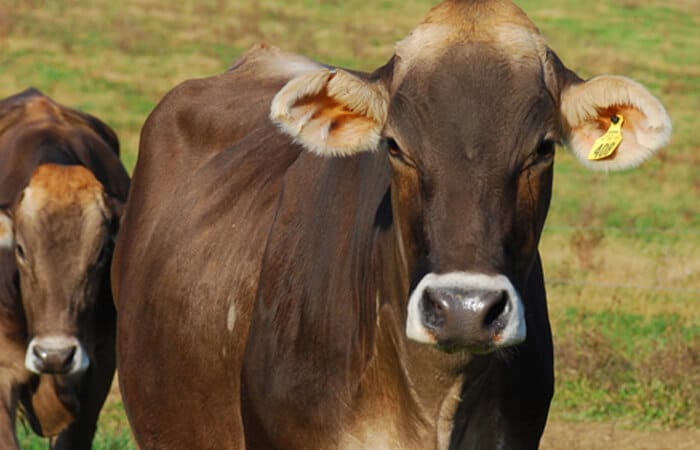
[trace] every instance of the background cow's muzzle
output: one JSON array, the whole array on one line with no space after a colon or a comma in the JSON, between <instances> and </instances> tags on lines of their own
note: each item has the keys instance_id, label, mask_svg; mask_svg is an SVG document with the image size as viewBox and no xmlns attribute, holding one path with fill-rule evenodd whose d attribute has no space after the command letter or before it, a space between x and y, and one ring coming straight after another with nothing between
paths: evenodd
<instances>
[{"instance_id":1,"label":"background cow's muzzle","mask_svg":"<svg viewBox=\"0 0 700 450\"><path fill-rule=\"evenodd\" d=\"M461 272L453 272L440 275L432 273L425 276L412 293L409 301L406 331L409 338L422 343L435 344L444 349L450 350L463 348L473 352L488 352L500 347L504 347L520 343L526 338L526 328L523 305L514 287L506 276Z\"/></svg>"},{"instance_id":2,"label":"background cow's muzzle","mask_svg":"<svg viewBox=\"0 0 700 450\"><path fill-rule=\"evenodd\" d=\"M51 374L78 375L83 373L89 367L89 358L83 346L77 338L66 336L44 336L32 338L25 355L25 367L30 371L37 374Z\"/></svg>"}]
</instances>

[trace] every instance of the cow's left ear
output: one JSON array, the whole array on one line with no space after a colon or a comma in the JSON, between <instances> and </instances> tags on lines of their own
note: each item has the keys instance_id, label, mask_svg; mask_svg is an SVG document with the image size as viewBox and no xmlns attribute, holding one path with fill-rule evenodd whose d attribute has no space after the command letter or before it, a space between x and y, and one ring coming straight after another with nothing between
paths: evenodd
<instances>
[{"instance_id":1,"label":"cow's left ear","mask_svg":"<svg viewBox=\"0 0 700 450\"><path fill-rule=\"evenodd\" d=\"M15 244L13 226L12 220L8 212L0 208L0 249L13 249Z\"/></svg>"},{"instance_id":2,"label":"cow's left ear","mask_svg":"<svg viewBox=\"0 0 700 450\"><path fill-rule=\"evenodd\" d=\"M626 77L605 75L597 77L584 82L573 83L563 90L561 97L561 109L564 143L584 165L597 170L620 170L637 166L658 150L668 144L671 133L671 120L661 103L645 87ZM597 159L591 154L596 141L607 133L612 135L615 131L615 123L621 121L621 141L612 154L605 156L607 152L599 152ZM613 137L608 148L613 148L617 140Z\"/></svg>"},{"instance_id":3,"label":"cow's left ear","mask_svg":"<svg viewBox=\"0 0 700 450\"><path fill-rule=\"evenodd\" d=\"M386 121L389 99L386 89L383 84L363 79L343 70L326 68L301 75L291 80L277 93L272 102L270 117L284 131L309 150L317 154L327 156L343 156L374 149L378 146L381 131Z\"/></svg>"}]
</instances>

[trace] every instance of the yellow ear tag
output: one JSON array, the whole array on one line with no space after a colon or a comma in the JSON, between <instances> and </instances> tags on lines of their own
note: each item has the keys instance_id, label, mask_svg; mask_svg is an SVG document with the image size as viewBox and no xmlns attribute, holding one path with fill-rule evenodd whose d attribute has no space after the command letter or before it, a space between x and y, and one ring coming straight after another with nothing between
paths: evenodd
<instances>
[{"instance_id":1,"label":"yellow ear tag","mask_svg":"<svg viewBox=\"0 0 700 450\"><path fill-rule=\"evenodd\" d=\"M624 121L624 119L622 115L617 114L612 117L610 126L606 133L600 137L595 141L591 150L587 158L589 160L600 160L608 157L612 155L618 147L622 141L621 127Z\"/></svg>"}]
</instances>

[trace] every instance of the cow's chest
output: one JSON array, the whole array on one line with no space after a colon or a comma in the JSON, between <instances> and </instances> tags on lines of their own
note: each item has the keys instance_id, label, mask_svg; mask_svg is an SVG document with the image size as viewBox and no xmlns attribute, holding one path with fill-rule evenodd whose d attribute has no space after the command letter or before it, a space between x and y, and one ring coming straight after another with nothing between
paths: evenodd
<instances>
[{"instance_id":1,"label":"cow's chest","mask_svg":"<svg viewBox=\"0 0 700 450\"><path fill-rule=\"evenodd\" d=\"M367 422L355 427L355 430L347 430L342 433L338 447L339 450L371 449L380 450L393 450L397 449L414 450L422 450L434 448L435 442L418 429L414 429L413 432L400 431L389 421L378 421L371 423Z\"/></svg>"}]
</instances>

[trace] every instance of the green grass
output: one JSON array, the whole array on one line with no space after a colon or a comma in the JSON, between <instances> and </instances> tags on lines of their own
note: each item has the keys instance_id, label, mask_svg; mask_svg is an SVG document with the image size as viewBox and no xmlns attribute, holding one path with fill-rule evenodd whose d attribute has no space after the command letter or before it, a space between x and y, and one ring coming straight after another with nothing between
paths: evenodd
<instances>
[{"instance_id":1,"label":"green grass","mask_svg":"<svg viewBox=\"0 0 700 450\"><path fill-rule=\"evenodd\" d=\"M111 395L105 405L101 412L97 432L93 441L93 450L134 450L135 446L132 439L125 416L124 408L117 396ZM42 438L34 434L29 426L23 424L20 419L17 429L18 438L20 446L23 450L45 450L49 448L48 439Z\"/></svg>"},{"instance_id":2,"label":"green grass","mask_svg":"<svg viewBox=\"0 0 700 450\"><path fill-rule=\"evenodd\" d=\"M118 433L98 432L93 442L93 450L132 450L136 448L132 440L131 435L127 432ZM47 450L49 447L48 439L41 438L33 434L30 430L21 427L18 431L18 436L20 447L24 450Z\"/></svg>"},{"instance_id":3,"label":"green grass","mask_svg":"<svg viewBox=\"0 0 700 450\"><path fill-rule=\"evenodd\" d=\"M586 3L576 0L524 0L519 3L539 27L561 59L584 78L604 73L624 74L643 83L664 102L673 120L674 132L671 145L637 170L615 174L591 173L563 150L558 151L553 201L541 246L549 286L550 308L557 347L557 389L551 417L578 420L620 420L639 428L699 427L697 364L700 285L700 149L697 137L700 82L700 2L684 0L608 0ZM150 0L117 2L100 0L90 2L9 0L0 5L0 98L33 85L63 103L89 111L113 126L121 138L124 164L130 169L135 165L140 128L147 115L167 91L184 79L222 73L242 51L261 40L328 63L364 70L373 70L390 58L394 43L406 35L434 2L423 0L383 0L379 2L348 0L181 1ZM102 418L98 448L121 448L129 434L118 401L112 402ZM681 354L687 362L672 359Z\"/></svg>"},{"instance_id":4,"label":"green grass","mask_svg":"<svg viewBox=\"0 0 700 450\"><path fill-rule=\"evenodd\" d=\"M687 325L682 317L674 315L659 315L644 317L640 315L603 312L593 313L574 308L569 308L553 321L556 332L555 349L559 391L552 413L574 420L617 420L643 428L680 427L697 428L700 423L700 373L697 369L700 365L700 325Z\"/></svg>"}]
</instances>

